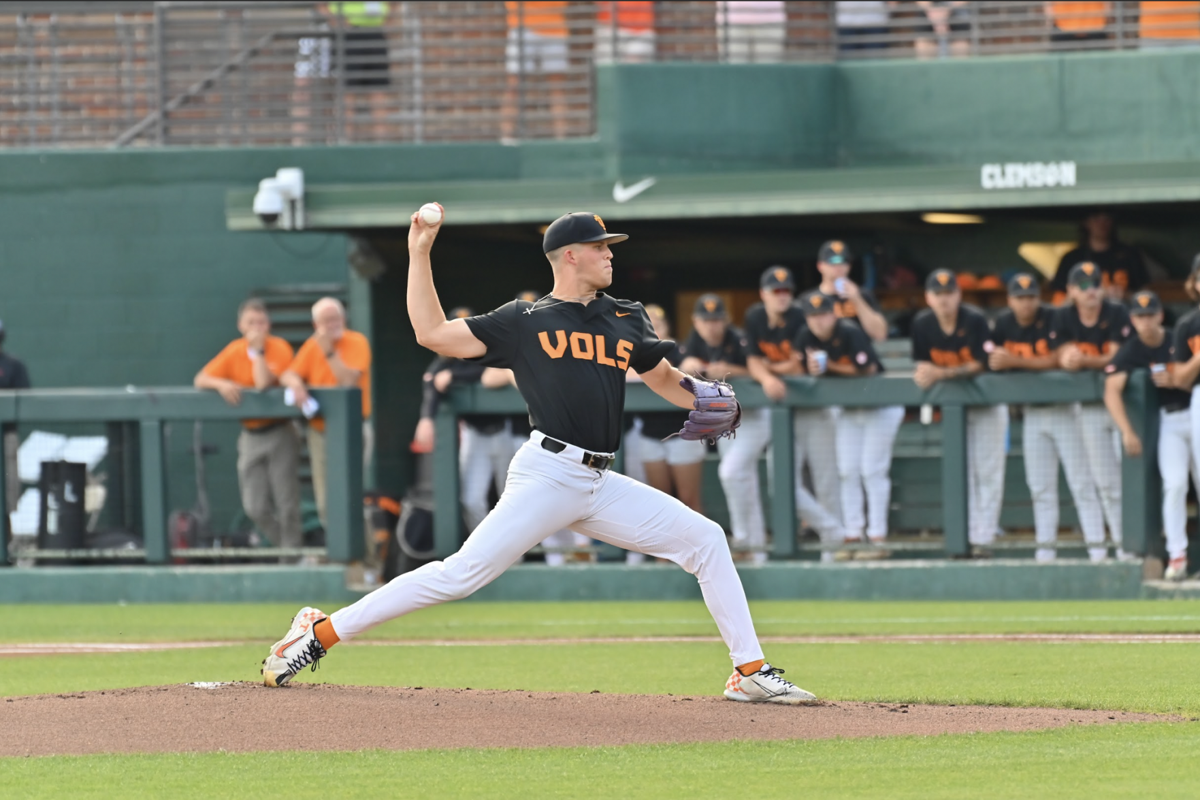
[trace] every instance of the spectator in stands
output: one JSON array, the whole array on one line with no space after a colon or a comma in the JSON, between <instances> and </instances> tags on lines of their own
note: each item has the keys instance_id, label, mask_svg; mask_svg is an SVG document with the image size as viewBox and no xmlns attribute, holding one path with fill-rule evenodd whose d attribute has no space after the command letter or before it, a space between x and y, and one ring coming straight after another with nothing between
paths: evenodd
<instances>
[{"instance_id":1,"label":"spectator in stands","mask_svg":"<svg viewBox=\"0 0 1200 800\"><path fill-rule=\"evenodd\" d=\"M871 56L869 51L888 48L886 37L889 32L889 14L888 3L884 0L838 0L835 11L839 53L859 51L856 55Z\"/></svg>"},{"instance_id":2,"label":"spectator in stands","mask_svg":"<svg viewBox=\"0 0 1200 800\"><path fill-rule=\"evenodd\" d=\"M1070 371L1091 370L1104 371L1120 346L1129 336L1132 329L1128 314L1122 305L1103 297L1100 266L1092 262L1082 262L1071 269L1068 276L1069 305L1056 310L1050 345L1056 352L1061 368ZM1121 547L1121 482L1120 455L1115 424L1102 403L1083 403L1077 416L1087 462L1099 494L1101 504L1118 559L1127 558Z\"/></svg>"},{"instance_id":3,"label":"spectator in stands","mask_svg":"<svg viewBox=\"0 0 1200 800\"><path fill-rule=\"evenodd\" d=\"M335 96L321 85L335 75L341 75L352 117L370 116L370 126L351 124L349 132L351 139L381 141L387 140L387 121L390 99L386 90L390 84L388 43L384 31L391 4L387 2L332 2L316 4L321 36L299 37L294 73L295 86L292 112L294 145L313 143L309 120L316 117L324 105L332 118ZM341 47L345 64L338 64L337 30L343 30ZM366 102L362 109L354 101L360 98ZM328 136L317 136L315 141L328 141Z\"/></svg>"},{"instance_id":4,"label":"spectator in stands","mask_svg":"<svg viewBox=\"0 0 1200 800\"><path fill-rule=\"evenodd\" d=\"M524 134L527 126L523 118L529 98L545 92L549 98L549 113L552 132L556 139L566 138L568 131L567 104L564 83L569 64L568 27L566 12L569 4L564 0L547 0L539 2L523 2L508 0L505 4L508 29L506 51L507 85L500 124L502 140L514 140ZM523 79L528 79L527 85L535 91L519 92Z\"/></svg>"},{"instance_id":5,"label":"spectator in stands","mask_svg":"<svg viewBox=\"0 0 1200 800\"><path fill-rule=\"evenodd\" d=\"M21 484L17 466L17 454L19 447L19 433L14 429L3 431L3 457L5 461L5 474L6 478L3 499L6 504L5 509L8 514L14 511L20 498ZM4 351L5 329L2 321L0 321L0 389L6 390L31 388L28 372L23 362ZM8 534L11 540L12 533L11 526L7 526Z\"/></svg>"},{"instance_id":6,"label":"spectator in stands","mask_svg":"<svg viewBox=\"0 0 1200 800\"><path fill-rule=\"evenodd\" d=\"M1169 558L1165 576L1169 580L1183 580L1187 575L1187 501L1189 472L1199 489L1192 454L1191 393L1180 388L1178 378L1186 368L1180 361L1171 332L1163 327L1163 309L1159 298L1152 291L1144 290L1135 294L1130 305L1130 318L1136 333L1123 344L1105 369L1106 376L1104 402L1120 432L1125 453L1133 458L1142 454L1142 443L1129 420L1123 400L1123 392L1133 369L1149 369L1151 378L1156 387L1160 407L1157 456L1162 482L1162 516Z\"/></svg>"},{"instance_id":7,"label":"spectator in stands","mask_svg":"<svg viewBox=\"0 0 1200 800\"><path fill-rule=\"evenodd\" d=\"M286 419L246 419L239 437L237 466L242 505L247 515L271 544L277 547L295 548L302 545L298 468L299 460L299 440L294 422ZM270 320L266 306L259 299L247 299L238 309L237 326L241 336L230 343L196 374L193 383L196 388L217 391L231 406L239 405L244 389L262 391L277 385L279 377L292 361L293 349L284 339L270 334Z\"/></svg>"},{"instance_id":8,"label":"spectator in stands","mask_svg":"<svg viewBox=\"0 0 1200 800\"><path fill-rule=\"evenodd\" d=\"M595 36L595 63L600 64L616 62L623 63L639 63L653 61L655 53L655 28L654 3L649 1L615 0L602 0L596 3L597 9Z\"/></svg>"},{"instance_id":9,"label":"spectator in stands","mask_svg":"<svg viewBox=\"0 0 1200 800\"><path fill-rule=\"evenodd\" d=\"M1089 43L1108 39L1106 28L1111 7L1111 2L1093 2L1089 0L1073 0L1069 2L1046 2L1045 7L1046 13L1053 26L1054 30L1050 37L1052 42L1061 43L1066 46L1058 49L1085 49L1096 46Z\"/></svg>"},{"instance_id":10,"label":"spectator in stands","mask_svg":"<svg viewBox=\"0 0 1200 800\"><path fill-rule=\"evenodd\" d=\"M981 374L986 368L986 347L991 335L986 317L977 309L962 303L962 296L953 271L938 268L926 280L925 298L929 308L917 315L912 324L912 357L915 363L914 381L925 391L939 381L966 379ZM969 531L969 540L977 557L988 557L998 528L1004 488L1005 443L1008 423L1008 405L973 406L967 411Z\"/></svg>"},{"instance_id":11,"label":"spectator in stands","mask_svg":"<svg viewBox=\"0 0 1200 800\"><path fill-rule=\"evenodd\" d=\"M1193 0L1169 0L1162 2L1139 1L1139 18L1138 33L1143 49L1179 46L1195 46L1200 38L1200 6Z\"/></svg>"},{"instance_id":12,"label":"spectator in stands","mask_svg":"<svg viewBox=\"0 0 1200 800\"><path fill-rule=\"evenodd\" d=\"M1068 274L1074 266L1083 262L1090 262L1099 267L1101 274L1101 287L1106 297L1122 303L1131 293L1144 288L1150 279L1140 253L1135 247L1120 242L1114 217L1111 213L1097 210L1091 213L1081 222L1079 246L1065 254L1061 260L1052 283L1056 305L1064 300L1067 287Z\"/></svg>"},{"instance_id":13,"label":"spectator in stands","mask_svg":"<svg viewBox=\"0 0 1200 800\"><path fill-rule=\"evenodd\" d=\"M836 418L836 462L840 485L840 506L846 542L861 542L865 535L874 548L858 551L857 556L866 559L887 557L886 544L891 489L890 472L894 442L905 414L904 407L899 405L869 408L841 408ZM807 324L797 337L795 348L800 355L806 373L816 378L861 376L879 374L883 368L869 336L856 324L835 314L836 298L817 290L806 295L801 302Z\"/></svg>"},{"instance_id":14,"label":"spectator in stands","mask_svg":"<svg viewBox=\"0 0 1200 800\"><path fill-rule=\"evenodd\" d=\"M1041 403L1023 405L1023 449L1026 480L1032 499L1038 562L1054 560L1057 554L1055 547L1059 524L1059 465L1061 461L1085 539L1092 547L1093 560L1104 559L1104 520L1095 484L1087 463L1081 432L1078 425L1078 408L1076 404ZM994 371L1044 371L1058 368L1058 358L1050 346L1055 312L1041 304L1039 282L1030 273L1019 273L1008 284L1008 308L995 319L988 365Z\"/></svg>"},{"instance_id":15,"label":"spectator in stands","mask_svg":"<svg viewBox=\"0 0 1200 800\"><path fill-rule=\"evenodd\" d=\"M371 347L365 335L347 328L345 310L341 302L329 296L317 301L312 308L314 334L303 344L290 365L279 378L281 385L292 390L296 405L302 405L309 397L308 388L335 387L358 387L362 393L363 437L363 465L369 464L373 450L374 432L370 419L371 409ZM327 453L324 420L319 417L310 420L307 436L314 492L319 515L323 525L327 525Z\"/></svg>"},{"instance_id":16,"label":"spectator in stands","mask_svg":"<svg viewBox=\"0 0 1200 800\"><path fill-rule=\"evenodd\" d=\"M785 5L781 0L718 0L716 13L718 48L722 62L728 63L774 63L782 61L787 28Z\"/></svg>"},{"instance_id":17,"label":"spectator in stands","mask_svg":"<svg viewBox=\"0 0 1200 800\"><path fill-rule=\"evenodd\" d=\"M818 291L835 299L834 311L837 317L846 319L859 327L874 341L886 341L888 334L888 324L881 312L879 304L872 294L863 290L849 278L852 260L851 250L841 240L831 240L823 244L818 253L817 268L821 276Z\"/></svg>"},{"instance_id":18,"label":"spectator in stands","mask_svg":"<svg viewBox=\"0 0 1200 800\"><path fill-rule=\"evenodd\" d=\"M916 56L923 59L952 56L958 57L967 55L970 47L970 10L965 0L920 0L917 4L924 13L927 23L917 28L916 32L935 35L919 37L915 41Z\"/></svg>"}]
</instances>

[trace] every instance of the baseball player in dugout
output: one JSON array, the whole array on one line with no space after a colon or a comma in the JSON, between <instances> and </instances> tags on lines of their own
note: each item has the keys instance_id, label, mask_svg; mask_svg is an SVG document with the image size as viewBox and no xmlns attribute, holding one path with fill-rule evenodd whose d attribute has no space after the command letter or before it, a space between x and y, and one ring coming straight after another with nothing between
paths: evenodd
<instances>
[{"instance_id":1,"label":"baseball player in dugout","mask_svg":"<svg viewBox=\"0 0 1200 800\"><path fill-rule=\"evenodd\" d=\"M750 308L744 317L748 371L771 400L778 402L786 396L786 386L781 376L802 374L801 360L794 348L795 339L804 324L803 310L794 302L794 279L791 271L781 265L767 268L760 278L760 303ZM796 410L794 419L795 485L796 505L804 522L817 530L823 541L838 541L842 538L838 481L835 471L821 468L835 451L834 408ZM719 473L729 509L735 545L749 546L754 553L766 548L765 523L760 499L757 463L767 445L771 443L770 409L764 408L747 413L737 439L717 444L721 454ZM803 466L809 462L816 496L803 485Z\"/></svg>"},{"instance_id":2,"label":"baseball player in dugout","mask_svg":"<svg viewBox=\"0 0 1200 800\"><path fill-rule=\"evenodd\" d=\"M946 269L937 269L926 278L925 299L929 308L917 315L912 324L912 357L915 363L914 380L923 391L939 381L973 378L987 369L987 349L991 334L986 318L979 310L964 304L954 273ZM1003 494L1005 443L1008 421L1008 405L973 406L967 411L969 526L969 540L976 556L988 557L998 528Z\"/></svg>"},{"instance_id":3,"label":"baseball player in dugout","mask_svg":"<svg viewBox=\"0 0 1200 800\"><path fill-rule=\"evenodd\" d=\"M1200 399L1196 396L1200 388L1200 323L1200 309L1194 309L1178 321L1173 333L1176 359L1181 362L1175 376L1176 387L1191 393L1190 414L1190 438L1192 457L1191 467L1196 475L1200 477ZM1185 290L1193 302L1200 302L1200 253L1193 260L1192 268L1185 285ZM1186 558L1178 566L1186 574Z\"/></svg>"},{"instance_id":4,"label":"baseball player in dugout","mask_svg":"<svg viewBox=\"0 0 1200 800\"><path fill-rule=\"evenodd\" d=\"M1187 577L1187 498L1189 473L1196 475L1192 467L1191 392L1179 388L1176 381L1186 364L1179 361L1172 333L1163 326L1163 308L1157 294L1144 290L1133 294L1130 305L1131 323L1136 333L1122 345L1106 368L1104 402L1120 433L1125 452L1131 456L1141 455L1144 447L1128 418L1122 396L1130 373L1135 369L1148 369L1158 395L1160 420L1157 444L1157 458L1162 481L1162 516L1169 558L1164 577L1168 580L1179 581Z\"/></svg>"},{"instance_id":5,"label":"baseball player in dugout","mask_svg":"<svg viewBox=\"0 0 1200 800\"><path fill-rule=\"evenodd\" d=\"M556 219L544 232L543 250L555 277L551 294L533 303L513 301L483 316L447 321L435 290L430 253L444 219L431 226L414 213L410 221L407 308L418 343L446 357L479 359L484 365L513 369L517 386L528 406L534 432L513 459L500 501L455 555L404 574L329 617L307 606L298 612L287 635L271 648L262 670L266 685L283 685L305 666L314 666L341 639L350 640L374 626L425 607L465 597L491 581L551 532L567 527L624 549L671 560L697 577L704 599L736 666L723 692L731 700L792 704L815 702L815 696L786 681L764 658L742 586L720 526L659 491L610 470L621 432L627 368L635 369L650 388L672 404L691 411L680 435L686 439L716 439L737 430L741 410L729 386L685 375L663 359L674 343L655 338L650 320L639 303L615 298L601 292L613 282L612 245L629 237L607 231L600 216L578 211Z\"/></svg>"},{"instance_id":6,"label":"baseball player in dugout","mask_svg":"<svg viewBox=\"0 0 1200 800\"><path fill-rule=\"evenodd\" d=\"M1055 543L1059 526L1058 467L1061 462L1090 555L1094 560L1105 558L1103 516L1096 488L1087 464L1078 418L1079 404L1042 403L1022 405L1024 468L1033 506L1037 561L1050 561L1056 557ZM1022 272L1010 279L1008 286L1008 309L1000 314L995 321L988 363L993 371L1041 371L1058 369L1058 356L1050 348L1055 311L1041 304L1039 283L1033 275Z\"/></svg>"},{"instance_id":7,"label":"baseball player in dugout","mask_svg":"<svg viewBox=\"0 0 1200 800\"><path fill-rule=\"evenodd\" d=\"M830 240L819 249L817 267L822 279L817 290L835 299L834 312L837 317L847 319L860 327L874 341L884 341L888 335L888 326L877 301L871 293L862 290L849 277L852 261L852 254L848 246L840 240Z\"/></svg>"},{"instance_id":8,"label":"baseball player in dugout","mask_svg":"<svg viewBox=\"0 0 1200 800\"><path fill-rule=\"evenodd\" d=\"M237 446L238 457L237 468L242 504L247 515L272 545L293 548L302 546L299 476L299 439L295 424L289 419L243 419ZM238 309L237 326L241 336L231 342L198 372L194 379L195 388L215 390L232 406L240 405L243 390L265 390L277 385L279 377L293 360L293 348L282 338L270 335L270 320L267 309L259 299L248 299Z\"/></svg>"},{"instance_id":9,"label":"baseball player in dugout","mask_svg":"<svg viewBox=\"0 0 1200 800\"><path fill-rule=\"evenodd\" d=\"M1082 262L1071 269L1068 278L1068 296L1071 303L1055 311L1055 325L1051 332L1051 346L1056 352L1061 368L1068 371L1105 370L1119 347L1132 332L1129 316L1123 305L1104 297L1100 268L1092 262ZM1121 486L1120 447L1115 424L1103 403L1082 403L1079 410L1078 421L1085 457L1098 493L1102 509L1118 558L1129 558L1121 548ZM1094 559L1097 553L1094 545L1090 551Z\"/></svg>"},{"instance_id":10,"label":"baseball player in dugout","mask_svg":"<svg viewBox=\"0 0 1200 800\"><path fill-rule=\"evenodd\" d=\"M904 417L903 405L873 408L842 408L836 416L836 459L840 488L840 505L845 541L861 542L865 533L873 547L856 553L859 559L887 558L886 542L891 486L890 473L893 445ZM883 368L869 337L861 327L835 313L837 299L818 290L806 294L800 302L807 324L797 337L795 349L800 355L806 373L814 378L866 376L881 373ZM830 551L823 551L823 560L833 555Z\"/></svg>"},{"instance_id":11,"label":"baseball player in dugout","mask_svg":"<svg viewBox=\"0 0 1200 800\"><path fill-rule=\"evenodd\" d=\"M363 464L369 463L374 439L371 423L370 380L371 351L366 335L347 329L345 310L341 302L333 297L319 299L312 307L314 334L303 344L289 367L280 377L280 384L292 390L296 405L302 406L309 396L308 387L359 387L362 395L363 436ZM321 523L326 525L326 445L324 420L318 417L310 420L307 435L314 493Z\"/></svg>"},{"instance_id":12,"label":"baseball player in dugout","mask_svg":"<svg viewBox=\"0 0 1200 800\"><path fill-rule=\"evenodd\" d=\"M1110 299L1123 302L1130 294L1144 288L1150 279L1142 257L1137 248L1120 242L1115 217L1109 212L1097 210L1089 214L1081 223L1079 246L1063 255L1052 283L1055 304L1060 304L1066 299L1070 270L1080 262L1091 262L1099 268L1101 284L1104 295Z\"/></svg>"}]
</instances>

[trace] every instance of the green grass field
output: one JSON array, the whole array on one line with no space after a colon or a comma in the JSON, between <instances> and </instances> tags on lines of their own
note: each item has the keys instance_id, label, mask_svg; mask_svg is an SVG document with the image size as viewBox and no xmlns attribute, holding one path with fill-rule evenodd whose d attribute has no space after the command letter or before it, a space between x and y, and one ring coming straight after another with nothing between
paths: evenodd
<instances>
[{"instance_id":1,"label":"green grass field","mask_svg":"<svg viewBox=\"0 0 1200 800\"><path fill-rule=\"evenodd\" d=\"M280 793L290 798L403 796L582 797L1196 797L1200 783L1186 766L1200 743L1200 725L1183 722L1066 729L1034 733L785 742L511 750L107 756L0 759L0 797L250 797ZM641 692L717 695L729 670L725 647L717 642L586 643L566 640L640 636L715 636L716 630L701 603L491 604L467 602L432 609L372 630L369 640L427 640L438 644L340 647L303 679L346 684L628 692L630 671L642 674ZM1200 698L1193 694L1200 657L1199 644L982 642L940 643L875 642L767 645L767 656L803 686L830 700L874 700L1104 708L1200 716ZM7 696L197 681L254 680L265 646L284 632L294 606L129 606L1 606L0 644L43 642L133 642L219 640L236 644L205 649L121 654L19 657L0 660L0 694ZM937 603L765 602L753 604L760 635L810 636L977 633L1159 633L1200 631L1200 602ZM477 646L442 645L442 641L522 640Z\"/></svg>"}]
</instances>

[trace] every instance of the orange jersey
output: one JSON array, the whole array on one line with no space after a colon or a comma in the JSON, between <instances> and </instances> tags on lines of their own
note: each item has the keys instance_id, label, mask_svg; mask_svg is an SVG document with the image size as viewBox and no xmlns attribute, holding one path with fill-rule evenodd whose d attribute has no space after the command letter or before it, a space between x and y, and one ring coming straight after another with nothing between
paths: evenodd
<instances>
[{"instance_id":1,"label":"orange jersey","mask_svg":"<svg viewBox=\"0 0 1200 800\"><path fill-rule=\"evenodd\" d=\"M254 388L253 364L249 356L247 339L239 337L229 344L203 368L202 373L211 377L229 380L243 387ZM270 335L266 340L264 356L270 373L277 377L287 368L293 357L293 349L284 339ZM275 420L267 419L243 420L243 425L249 429L257 429L273 424Z\"/></svg>"},{"instance_id":2,"label":"orange jersey","mask_svg":"<svg viewBox=\"0 0 1200 800\"><path fill-rule=\"evenodd\" d=\"M362 392L363 419L369 418L371 413L370 380L371 350L367 338L359 332L347 330L333 348L345 366L361 372L357 386ZM314 338L310 337L301 347L288 369L295 373L311 388L337 387L337 380L324 354ZM311 421L311 425L317 430L325 430L324 420L318 418Z\"/></svg>"}]
</instances>

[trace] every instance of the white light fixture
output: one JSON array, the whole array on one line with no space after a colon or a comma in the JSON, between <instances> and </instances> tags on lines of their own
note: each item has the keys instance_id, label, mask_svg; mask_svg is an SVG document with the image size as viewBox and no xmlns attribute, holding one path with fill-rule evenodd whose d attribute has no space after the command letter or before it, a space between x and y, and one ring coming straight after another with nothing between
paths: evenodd
<instances>
[{"instance_id":1,"label":"white light fixture","mask_svg":"<svg viewBox=\"0 0 1200 800\"><path fill-rule=\"evenodd\" d=\"M930 224L980 224L984 222L983 216L968 214L931 212L921 214L921 220Z\"/></svg>"}]
</instances>

